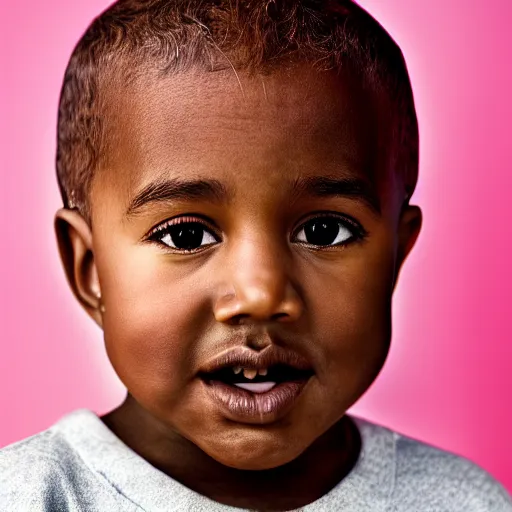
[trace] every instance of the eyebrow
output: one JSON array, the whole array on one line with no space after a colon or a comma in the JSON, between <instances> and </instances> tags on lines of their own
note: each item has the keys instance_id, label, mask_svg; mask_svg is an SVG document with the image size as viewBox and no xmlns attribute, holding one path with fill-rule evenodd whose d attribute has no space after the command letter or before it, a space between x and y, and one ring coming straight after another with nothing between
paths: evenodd
<instances>
[{"instance_id":1,"label":"eyebrow","mask_svg":"<svg viewBox=\"0 0 512 512\"><path fill-rule=\"evenodd\" d=\"M134 215L151 203L162 202L169 202L175 200L182 200L186 201L203 200L220 203L227 203L233 198L233 194L220 181L213 179L200 179L186 180L178 178L174 178L150 183L139 192L132 200L126 212L126 216ZM292 185L292 196L335 197L339 196L352 198L365 204L375 213L380 215L380 204L378 196L372 186L364 179L353 177L314 176L297 178Z\"/></svg>"},{"instance_id":2,"label":"eyebrow","mask_svg":"<svg viewBox=\"0 0 512 512\"><path fill-rule=\"evenodd\" d=\"M299 178L294 182L292 190L294 194L301 195L306 195L318 197L349 197L359 201L367 206L379 216L381 212L379 197L374 188L368 181L357 177L348 177L314 176Z\"/></svg>"},{"instance_id":3,"label":"eyebrow","mask_svg":"<svg viewBox=\"0 0 512 512\"><path fill-rule=\"evenodd\" d=\"M223 184L217 180L211 179L206 180L204 179L186 180L175 178L161 181L153 182L142 189L132 200L126 212L126 216L132 216L139 212L142 208L151 203L179 200L191 201L196 200L206 200L214 202L228 202L232 196Z\"/></svg>"}]
</instances>

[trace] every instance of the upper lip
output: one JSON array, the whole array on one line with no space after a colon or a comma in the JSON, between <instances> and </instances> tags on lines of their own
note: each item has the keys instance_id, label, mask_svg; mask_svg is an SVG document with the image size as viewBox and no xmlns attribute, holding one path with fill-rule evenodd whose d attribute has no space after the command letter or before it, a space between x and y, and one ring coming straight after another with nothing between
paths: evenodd
<instances>
[{"instance_id":1,"label":"upper lip","mask_svg":"<svg viewBox=\"0 0 512 512\"><path fill-rule=\"evenodd\" d=\"M273 365L287 365L298 370L312 370L312 367L308 360L296 352L282 347L278 345L272 344L261 351L257 352L247 347L236 347L228 350L220 354L211 360L202 367L200 373L212 373L228 367L241 367L257 369L262 369L267 368Z\"/></svg>"}]
</instances>

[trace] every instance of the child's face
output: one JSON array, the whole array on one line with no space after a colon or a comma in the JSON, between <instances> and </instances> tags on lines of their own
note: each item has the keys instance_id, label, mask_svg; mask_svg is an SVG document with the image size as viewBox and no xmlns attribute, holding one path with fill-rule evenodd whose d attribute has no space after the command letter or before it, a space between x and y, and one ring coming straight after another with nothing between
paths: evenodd
<instances>
[{"instance_id":1,"label":"child's face","mask_svg":"<svg viewBox=\"0 0 512 512\"><path fill-rule=\"evenodd\" d=\"M415 240L421 222L418 208L408 207L401 213L401 188L387 166L390 128L385 119L385 100L360 90L357 81L331 74L318 74L303 67L287 74L284 70L259 79L240 75L245 97L234 74L214 73L155 79L126 88L110 99L108 164L96 174L91 192L92 236L75 213L59 213L71 225L72 281L83 305L104 329L107 352L116 371L143 414L150 417L164 436L178 432L223 464L237 468L260 469L278 466L295 458L318 437L331 427L368 388L385 362L390 338L390 304L396 273ZM260 356L272 345L298 355L310 371L301 392L267 414L254 413L239 395L213 394L211 386L200 375L217 356L238 346ZM171 185L193 180L213 181L218 194L214 197L207 186L185 188L170 197ZM322 176L339 181L337 194L325 183L294 190L294 183L313 185ZM178 229L164 230L167 222L200 222L180 235ZM137 195L152 184L161 197L157 200ZM100 288L105 311L101 314L93 294ZM172 247L199 248L190 253Z\"/></svg>"}]
</instances>

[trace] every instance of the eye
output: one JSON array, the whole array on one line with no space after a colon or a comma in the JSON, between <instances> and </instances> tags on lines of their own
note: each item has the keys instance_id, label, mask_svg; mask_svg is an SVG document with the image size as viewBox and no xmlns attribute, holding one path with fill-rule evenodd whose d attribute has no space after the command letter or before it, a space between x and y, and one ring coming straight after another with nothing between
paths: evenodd
<instances>
[{"instance_id":1,"label":"eye","mask_svg":"<svg viewBox=\"0 0 512 512\"><path fill-rule=\"evenodd\" d=\"M206 224L196 219L180 218L176 218L159 226L152 231L148 237L148 240L163 244L168 247L177 251L190 252L194 252L201 248L217 243L219 240L212 233Z\"/></svg>"},{"instance_id":2,"label":"eye","mask_svg":"<svg viewBox=\"0 0 512 512\"><path fill-rule=\"evenodd\" d=\"M333 216L322 216L308 220L296 234L296 238L299 242L315 246L340 246L362 238L364 234L362 228L351 221Z\"/></svg>"}]
</instances>

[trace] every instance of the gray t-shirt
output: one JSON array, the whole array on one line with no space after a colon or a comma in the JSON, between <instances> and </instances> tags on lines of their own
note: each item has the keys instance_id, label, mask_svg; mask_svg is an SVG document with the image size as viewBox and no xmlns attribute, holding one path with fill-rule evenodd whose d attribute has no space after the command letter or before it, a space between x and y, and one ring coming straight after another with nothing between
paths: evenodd
<instances>
[{"instance_id":1,"label":"gray t-shirt","mask_svg":"<svg viewBox=\"0 0 512 512\"><path fill-rule=\"evenodd\" d=\"M152 466L128 447L107 428L96 414L86 409L79 409L65 416L49 429L0 450L0 512L119 511L138 511L155 512L174 511L217 512L242 510L217 503L189 489ZM506 490L484 471L469 461L402 436L382 427L354 418L362 437L362 452L354 469L346 478L320 499L301 509L305 512L337 511L358 512L512 512L512 502Z\"/></svg>"}]
</instances>

